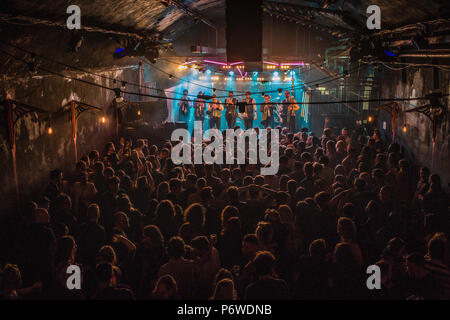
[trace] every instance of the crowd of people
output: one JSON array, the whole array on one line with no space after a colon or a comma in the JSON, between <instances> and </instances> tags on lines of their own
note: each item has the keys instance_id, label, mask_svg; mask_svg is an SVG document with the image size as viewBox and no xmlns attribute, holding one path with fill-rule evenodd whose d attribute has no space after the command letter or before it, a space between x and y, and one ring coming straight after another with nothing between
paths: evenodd
<instances>
[{"instance_id":1,"label":"crowd of people","mask_svg":"<svg viewBox=\"0 0 450 320\"><path fill-rule=\"evenodd\" d=\"M22 213L9 227L10 254L2 269L0 280L0 296L4 299L161 299L263 300L268 299L450 299L450 269L448 195L438 176L425 167L418 170L404 157L402 148L396 142L387 146L376 129L373 136L352 136L346 128L335 134L327 127L320 138L303 131L294 133L281 129L278 174L261 176L258 164L209 164L175 165L170 158L173 142L168 141L161 145L149 145L146 139L122 139L107 144L102 152L94 150L77 162L73 172L51 171L49 183L36 198L25 203ZM67 267L78 264L82 273L81 289L67 289ZM381 272L381 289L369 290L366 283L368 265L377 265Z\"/></svg>"}]
</instances>

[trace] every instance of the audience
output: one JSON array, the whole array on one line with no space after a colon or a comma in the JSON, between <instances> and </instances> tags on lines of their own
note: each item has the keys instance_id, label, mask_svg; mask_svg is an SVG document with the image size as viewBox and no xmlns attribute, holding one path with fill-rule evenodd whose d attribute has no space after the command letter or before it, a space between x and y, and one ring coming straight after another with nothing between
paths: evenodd
<instances>
[{"instance_id":1,"label":"audience","mask_svg":"<svg viewBox=\"0 0 450 320\"><path fill-rule=\"evenodd\" d=\"M285 130L280 135L280 171L274 176L259 176L259 164L215 164L175 165L169 157L174 144L169 141L159 145L148 145L147 139L121 139L118 144L108 143L103 154L94 150L76 164L73 172L52 171L45 191L23 205L21 217L10 225L12 254L2 259L3 267L0 276L0 299L152 299L157 300L190 299L232 300L237 299L265 300L270 299L450 299L449 197L439 177L424 166L419 170L406 158L398 143L386 144L377 131L372 138L364 136L353 137L347 127L335 138L332 129L326 127L320 139L306 132L290 133ZM67 290L66 285L68 265L78 265L82 271L81 290ZM366 268L376 264L381 270L381 291L368 290ZM203 149L212 141L204 140Z\"/></svg>"}]
</instances>

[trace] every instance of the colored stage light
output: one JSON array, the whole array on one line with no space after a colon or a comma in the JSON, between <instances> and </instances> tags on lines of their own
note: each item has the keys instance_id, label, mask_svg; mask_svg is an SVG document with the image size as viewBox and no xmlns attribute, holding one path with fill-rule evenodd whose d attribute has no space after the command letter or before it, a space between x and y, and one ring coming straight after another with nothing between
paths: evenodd
<instances>
[{"instance_id":1,"label":"colored stage light","mask_svg":"<svg viewBox=\"0 0 450 320\"><path fill-rule=\"evenodd\" d=\"M234 74L234 71L230 71L229 74L231 76L235 75Z\"/></svg>"},{"instance_id":2,"label":"colored stage light","mask_svg":"<svg viewBox=\"0 0 450 320\"><path fill-rule=\"evenodd\" d=\"M207 74L211 74L213 72L209 69L207 69L206 72Z\"/></svg>"}]
</instances>

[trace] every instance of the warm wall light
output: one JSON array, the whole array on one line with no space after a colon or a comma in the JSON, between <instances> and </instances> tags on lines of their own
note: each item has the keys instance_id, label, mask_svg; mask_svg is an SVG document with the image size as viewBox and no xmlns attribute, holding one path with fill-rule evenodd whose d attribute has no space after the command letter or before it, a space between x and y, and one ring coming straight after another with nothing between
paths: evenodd
<instances>
[{"instance_id":1,"label":"warm wall light","mask_svg":"<svg viewBox=\"0 0 450 320\"><path fill-rule=\"evenodd\" d=\"M373 117L371 116L368 117L368 122L372 122L373 121Z\"/></svg>"},{"instance_id":2,"label":"warm wall light","mask_svg":"<svg viewBox=\"0 0 450 320\"><path fill-rule=\"evenodd\" d=\"M101 122L102 123L106 123L106 119L105 116L103 116L100 118Z\"/></svg>"},{"instance_id":3,"label":"warm wall light","mask_svg":"<svg viewBox=\"0 0 450 320\"><path fill-rule=\"evenodd\" d=\"M142 110L138 109L137 114L139 117L141 115L141 111Z\"/></svg>"},{"instance_id":4,"label":"warm wall light","mask_svg":"<svg viewBox=\"0 0 450 320\"><path fill-rule=\"evenodd\" d=\"M405 134L407 132L407 128L406 124L404 124L402 130Z\"/></svg>"},{"instance_id":5,"label":"warm wall light","mask_svg":"<svg viewBox=\"0 0 450 320\"><path fill-rule=\"evenodd\" d=\"M49 125L47 129L48 136L49 134L50 136L53 132L53 130L51 126Z\"/></svg>"}]
</instances>

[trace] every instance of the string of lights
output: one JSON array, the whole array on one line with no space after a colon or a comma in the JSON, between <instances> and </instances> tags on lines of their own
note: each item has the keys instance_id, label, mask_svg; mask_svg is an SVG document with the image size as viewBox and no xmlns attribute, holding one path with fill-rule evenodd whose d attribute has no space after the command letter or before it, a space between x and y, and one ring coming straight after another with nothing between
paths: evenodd
<instances>
[{"instance_id":1,"label":"string of lights","mask_svg":"<svg viewBox=\"0 0 450 320\"><path fill-rule=\"evenodd\" d=\"M178 94L180 94L177 92L143 85L127 81L120 79L113 78L102 74L98 74L82 68L75 66L67 64L63 62L51 59L41 55L35 53L28 50L12 44L6 43L0 40L0 43L2 43L31 55L33 57L38 57L44 60L64 66L68 68L86 73L95 76L115 82L121 82L123 86L127 85L131 85L140 88L145 88L163 92ZM226 89L216 88L207 86L177 77L151 64L148 64L157 70L169 76L169 78L175 78L183 82L187 82L213 91L215 92L216 90L224 92L228 92L230 90ZM281 88L281 90L291 90L301 88L306 85L310 84L330 78L330 80L320 84L322 84L337 80L342 77L338 75L333 78L329 76L319 79L301 84L297 86L285 88ZM275 89L264 92L255 92L251 94L275 93L280 89ZM244 96L246 92L240 91L235 92L242 93L234 96ZM197 95L188 94L189 97L197 97ZM310 70L306 70L298 73L299 75ZM355 68L347 71L348 72L353 72ZM176 63L169 60L165 60L171 63ZM217 98L226 98L224 95ZM334 55L339 57L339 54ZM329 59L334 56L330 56Z\"/></svg>"},{"instance_id":2,"label":"string of lights","mask_svg":"<svg viewBox=\"0 0 450 320\"><path fill-rule=\"evenodd\" d=\"M112 91L117 94L117 92L132 95L142 96L162 99L167 100L179 100L179 99L170 97L166 97L136 92L123 91L123 90L116 88L112 88L96 83L91 82L86 80L69 76L38 66L39 67L36 68L54 75L75 81L98 87L103 89ZM406 101L410 101L429 100L429 97L425 96L424 97L406 98L398 98L368 99L352 100L330 101L320 101L312 102L314 101L304 102L298 102L296 103L302 105L305 104L315 105L332 104L353 103L372 102L376 102L378 103L383 102ZM23 59L1 49L0 51L6 55L11 57L24 63L28 63L27 60ZM293 103L272 102L272 104L282 105L286 104L288 105ZM255 103L255 105L261 105L265 103ZM445 97L450 96L450 94L440 96Z\"/></svg>"}]
</instances>

